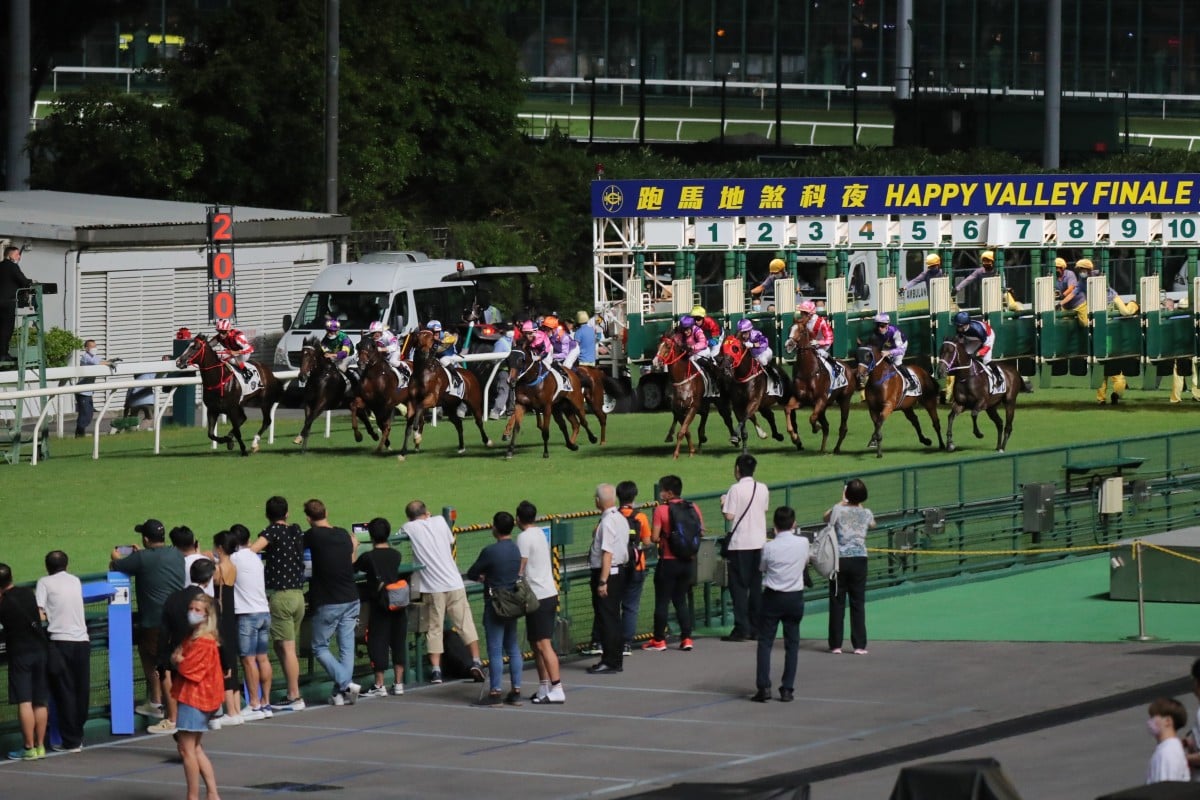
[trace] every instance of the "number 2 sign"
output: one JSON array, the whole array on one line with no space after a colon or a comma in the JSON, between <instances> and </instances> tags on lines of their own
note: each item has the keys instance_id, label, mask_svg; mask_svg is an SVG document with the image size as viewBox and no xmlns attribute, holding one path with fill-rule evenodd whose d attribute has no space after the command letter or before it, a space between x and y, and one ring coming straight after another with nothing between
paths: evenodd
<instances>
[{"instance_id":1,"label":"number 2 sign","mask_svg":"<svg viewBox=\"0 0 1200 800\"><path fill-rule=\"evenodd\" d=\"M207 247L209 315L211 320L227 319L236 320L236 299L234 257L234 225L232 207L210 206L207 211Z\"/></svg>"}]
</instances>

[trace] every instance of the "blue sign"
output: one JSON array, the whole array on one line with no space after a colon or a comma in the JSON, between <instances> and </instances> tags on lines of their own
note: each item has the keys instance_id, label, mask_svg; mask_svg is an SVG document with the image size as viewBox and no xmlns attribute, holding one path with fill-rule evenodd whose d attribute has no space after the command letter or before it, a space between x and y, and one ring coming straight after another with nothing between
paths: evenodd
<instances>
[{"instance_id":1,"label":"blue sign","mask_svg":"<svg viewBox=\"0 0 1200 800\"><path fill-rule=\"evenodd\" d=\"M595 181L591 185L593 218L674 217L729 217L930 214L1153 212L1188 212L1200 209L1200 174L1130 174L1124 175L948 176L928 177L829 177L762 179L633 180Z\"/></svg>"}]
</instances>

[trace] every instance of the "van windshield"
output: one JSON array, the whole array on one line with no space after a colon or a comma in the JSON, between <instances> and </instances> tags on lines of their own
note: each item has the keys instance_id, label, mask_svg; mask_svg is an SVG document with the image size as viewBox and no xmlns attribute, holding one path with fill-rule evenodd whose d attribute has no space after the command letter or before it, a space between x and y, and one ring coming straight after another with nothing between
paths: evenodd
<instances>
[{"instance_id":1,"label":"van windshield","mask_svg":"<svg viewBox=\"0 0 1200 800\"><path fill-rule=\"evenodd\" d=\"M337 318L343 328L354 330L365 330L371 322L381 320L388 307L388 293L370 292L309 292L300 305L292 329L305 330L316 330L323 329L327 319Z\"/></svg>"}]
</instances>

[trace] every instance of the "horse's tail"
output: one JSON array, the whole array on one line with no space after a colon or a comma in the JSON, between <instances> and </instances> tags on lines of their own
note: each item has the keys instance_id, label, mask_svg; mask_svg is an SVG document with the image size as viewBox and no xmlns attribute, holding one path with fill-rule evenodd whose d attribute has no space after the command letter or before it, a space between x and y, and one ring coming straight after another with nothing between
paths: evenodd
<instances>
[{"instance_id":1,"label":"horse's tail","mask_svg":"<svg viewBox=\"0 0 1200 800\"><path fill-rule=\"evenodd\" d=\"M611 376L605 374L603 380L604 393L614 398L624 398L627 394L623 385Z\"/></svg>"}]
</instances>

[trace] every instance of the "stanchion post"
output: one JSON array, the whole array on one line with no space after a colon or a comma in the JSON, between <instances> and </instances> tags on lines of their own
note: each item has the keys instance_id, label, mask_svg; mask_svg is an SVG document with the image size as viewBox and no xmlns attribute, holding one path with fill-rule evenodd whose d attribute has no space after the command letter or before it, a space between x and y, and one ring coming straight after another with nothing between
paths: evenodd
<instances>
[{"instance_id":1,"label":"stanchion post","mask_svg":"<svg viewBox=\"0 0 1200 800\"><path fill-rule=\"evenodd\" d=\"M1139 538L1132 543L1132 552L1137 568L1137 596L1138 618L1138 635L1125 638L1134 641L1157 641L1158 637L1147 634L1145 624L1143 571L1143 553L1142 542Z\"/></svg>"}]
</instances>

